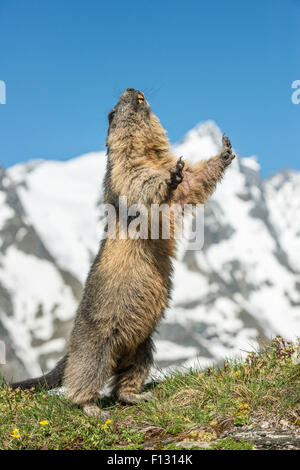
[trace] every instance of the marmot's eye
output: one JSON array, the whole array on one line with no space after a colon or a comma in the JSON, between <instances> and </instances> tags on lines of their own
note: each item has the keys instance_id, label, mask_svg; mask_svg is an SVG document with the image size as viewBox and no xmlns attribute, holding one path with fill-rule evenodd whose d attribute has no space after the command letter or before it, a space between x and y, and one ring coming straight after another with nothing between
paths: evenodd
<instances>
[{"instance_id":1,"label":"marmot's eye","mask_svg":"<svg viewBox=\"0 0 300 470\"><path fill-rule=\"evenodd\" d=\"M115 114L115 111L111 111L108 115L109 122L111 122Z\"/></svg>"}]
</instances>

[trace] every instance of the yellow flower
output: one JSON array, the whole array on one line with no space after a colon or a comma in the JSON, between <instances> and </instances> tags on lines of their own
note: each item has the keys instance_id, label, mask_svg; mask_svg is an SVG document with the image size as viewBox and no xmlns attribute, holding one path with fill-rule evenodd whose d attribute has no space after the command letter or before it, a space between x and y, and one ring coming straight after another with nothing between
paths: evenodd
<instances>
[{"instance_id":1,"label":"yellow flower","mask_svg":"<svg viewBox=\"0 0 300 470\"><path fill-rule=\"evenodd\" d=\"M113 421L111 419L107 419L103 427L103 429L107 429L109 424Z\"/></svg>"},{"instance_id":2,"label":"yellow flower","mask_svg":"<svg viewBox=\"0 0 300 470\"><path fill-rule=\"evenodd\" d=\"M216 427L218 424L219 423L215 420L213 420L209 422L209 425L212 427Z\"/></svg>"},{"instance_id":3,"label":"yellow flower","mask_svg":"<svg viewBox=\"0 0 300 470\"><path fill-rule=\"evenodd\" d=\"M244 403L242 402L237 405L238 410L242 413L250 413L251 409L250 405L248 403Z\"/></svg>"},{"instance_id":4,"label":"yellow flower","mask_svg":"<svg viewBox=\"0 0 300 470\"><path fill-rule=\"evenodd\" d=\"M10 436L17 439L20 439L21 437L19 433L19 430L20 429L16 428L11 432Z\"/></svg>"},{"instance_id":5,"label":"yellow flower","mask_svg":"<svg viewBox=\"0 0 300 470\"><path fill-rule=\"evenodd\" d=\"M199 380L200 380L201 376L201 374L199 374L196 379Z\"/></svg>"},{"instance_id":6,"label":"yellow flower","mask_svg":"<svg viewBox=\"0 0 300 470\"><path fill-rule=\"evenodd\" d=\"M50 423L46 420L44 420L39 423L41 426L45 426L49 424Z\"/></svg>"},{"instance_id":7,"label":"yellow flower","mask_svg":"<svg viewBox=\"0 0 300 470\"><path fill-rule=\"evenodd\" d=\"M238 371L237 372L236 370L235 375L237 378L240 374L240 372Z\"/></svg>"}]
</instances>

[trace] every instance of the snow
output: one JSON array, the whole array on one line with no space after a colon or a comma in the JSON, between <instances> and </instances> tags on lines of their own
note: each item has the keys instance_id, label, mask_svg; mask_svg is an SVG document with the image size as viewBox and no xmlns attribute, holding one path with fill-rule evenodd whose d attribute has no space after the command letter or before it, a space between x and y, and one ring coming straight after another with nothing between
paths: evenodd
<instances>
[{"instance_id":1,"label":"snow","mask_svg":"<svg viewBox=\"0 0 300 470\"><path fill-rule=\"evenodd\" d=\"M173 342L164 340L158 340L156 344L156 348L155 359L158 360L165 360L163 361L169 360L174 361L177 359L188 358L197 354L197 348L193 347L181 346Z\"/></svg>"},{"instance_id":2,"label":"snow","mask_svg":"<svg viewBox=\"0 0 300 470\"><path fill-rule=\"evenodd\" d=\"M174 266L174 275L173 277L175 288L173 293L172 300L174 304L187 301L191 302L199 298L199 294L207 289L207 281L203 278L199 278L199 273L191 271L180 261L175 261Z\"/></svg>"},{"instance_id":3,"label":"snow","mask_svg":"<svg viewBox=\"0 0 300 470\"><path fill-rule=\"evenodd\" d=\"M208 121L198 124L196 127L188 132L183 140L174 146L174 151L177 156L183 155L184 159L187 158L192 162L196 162L200 160L212 157L218 154L221 150L222 134L220 130L213 121Z\"/></svg>"},{"instance_id":4,"label":"snow","mask_svg":"<svg viewBox=\"0 0 300 470\"><path fill-rule=\"evenodd\" d=\"M276 227L278 236L281 244L289 257L289 261L294 268L299 271L300 269L300 220L299 216L300 210L300 172L284 172L275 176L266 182L266 191L268 198L271 222Z\"/></svg>"},{"instance_id":5,"label":"snow","mask_svg":"<svg viewBox=\"0 0 300 470\"><path fill-rule=\"evenodd\" d=\"M6 202L6 194L2 191L0 191L0 230L2 229L5 224L5 223L9 218L13 217L14 213L12 209L7 205L5 204Z\"/></svg>"},{"instance_id":6,"label":"snow","mask_svg":"<svg viewBox=\"0 0 300 470\"><path fill-rule=\"evenodd\" d=\"M0 319L11 334L12 338L17 346L20 355L30 371L34 374L40 372L37 362L39 351L31 346L33 336L37 339L45 341L51 340L55 318L65 321L73 317L77 306L70 288L64 285L63 279L59 275L57 269L51 263L20 251L13 246L7 250L0 271L0 283L4 285L9 292L13 301L14 311L14 316L9 316L3 311ZM42 307L43 314L40 313Z\"/></svg>"},{"instance_id":7,"label":"snow","mask_svg":"<svg viewBox=\"0 0 300 470\"><path fill-rule=\"evenodd\" d=\"M242 159L243 166L245 166L257 172L260 170L260 165L256 156L251 156L253 157L247 157Z\"/></svg>"},{"instance_id":8,"label":"snow","mask_svg":"<svg viewBox=\"0 0 300 470\"><path fill-rule=\"evenodd\" d=\"M99 198L106 161L104 152L94 152L65 162L47 161L41 161L35 170L26 174L26 184L19 187L18 192L27 212L28 216L48 249L54 256L61 267L69 271L84 283L92 259L97 249L101 233L96 208ZM10 176L18 181L23 170L19 165L10 169Z\"/></svg>"}]
</instances>

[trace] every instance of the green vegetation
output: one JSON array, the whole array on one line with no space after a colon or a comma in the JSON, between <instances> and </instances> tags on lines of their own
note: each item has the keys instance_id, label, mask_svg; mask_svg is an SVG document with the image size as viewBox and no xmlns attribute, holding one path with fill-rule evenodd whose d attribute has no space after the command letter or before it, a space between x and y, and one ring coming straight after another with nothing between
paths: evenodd
<instances>
[{"instance_id":1,"label":"green vegetation","mask_svg":"<svg viewBox=\"0 0 300 470\"><path fill-rule=\"evenodd\" d=\"M217 443L212 443L211 448L214 450L220 450L218 449L227 450L252 450L254 444L247 442L244 440L237 441L231 438L228 437L224 439L220 439Z\"/></svg>"},{"instance_id":2,"label":"green vegetation","mask_svg":"<svg viewBox=\"0 0 300 470\"><path fill-rule=\"evenodd\" d=\"M187 442L195 449L222 449L247 450L253 447L253 443L226 437L226 432L252 424L258 427L266 420L275 427L283 419L293 430L300 426L300 375L299 354L300 344L287 343L280 337L276 337L272 343L257 353L252 353L243 361L226 361L222 367L208 368L202 371L188 371L184 373L177 373L151 388L155 398L149 402L144 402L137 406L125 406L110 399L105 399L100 403L101 407L110 413L111 418L104 423L101 419L86 417L81 410L68 401L65 397L44 391L37 392L12 390L5 386L0 389L0 449L125 449L129 450L149 448L162 449L178 449Z\"/></svg>"}]
</instances>

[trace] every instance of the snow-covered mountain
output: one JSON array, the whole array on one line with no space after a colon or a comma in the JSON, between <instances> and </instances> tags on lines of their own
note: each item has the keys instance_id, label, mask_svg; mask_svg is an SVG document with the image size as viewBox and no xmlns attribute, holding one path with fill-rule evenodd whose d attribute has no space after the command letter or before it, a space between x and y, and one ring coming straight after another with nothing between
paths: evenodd
<instances>
[{"instance_id":1,"label":"snow-covered mountain","mask_svg":"<svg viewBox=\"0 0 300 470\"><path fill-rule=\"evenodd\" d=\"M278 333L290 339L300 334L300 221L297 217L300 207L300 172L283 170L264 182L259 175L259 165L255 157L236 159L205 209L205 238L203 250L190 252L184 242L179 245L179 255L175 265L173 301L160 327L156 340L157 347L156 360L159 366L178 364L188 365L199 361L202 365L251 350L259 339L269 338ZM95 152L64 162L38 160L15 166L6 171L0 170L0 340L5 340L8 364L2 368L7 377L20 378L50 368L62 354L89 267L96 252L103 227L100 216L102 182L106 161L105 152ZM194 161L214 155L221 149L221 131L212 121L200 124L190 131L180 143L174 146L175 154Z\"/></svg>"}]
</instances>

